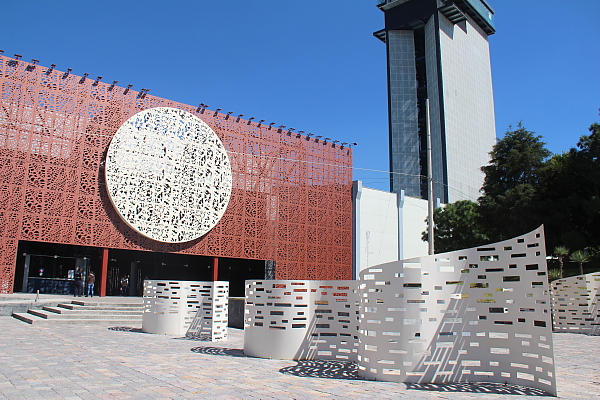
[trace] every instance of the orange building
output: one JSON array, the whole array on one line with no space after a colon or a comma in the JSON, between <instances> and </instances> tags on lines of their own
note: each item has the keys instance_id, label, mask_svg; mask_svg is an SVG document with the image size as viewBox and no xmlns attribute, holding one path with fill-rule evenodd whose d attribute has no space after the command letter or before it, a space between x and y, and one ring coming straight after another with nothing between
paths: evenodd
<instances>
[{"instance_id":1,"label":"orange building","mask_svg":"<svg viewBox=\"0 0 600 400\"><path fill-rule=\"evenodd\" d=\"M229 280L232 295L243 295L243 280L252 278L291 279L352 279L352 150L346 146L277 127L274 123L209 110L203 105L196 107L149 95L145 89L138 91L79 76L0 55L0 292L70 293L73 270L93 271L97 277L96 285L101 295L119 294L121 277L130 276L126 294L140 295L142 279ZM133 116L166 107L205 124L216 134L227 156L231 174L224 211L209 231L188 241L171 242L154 239L132 223L107 188L107 153L116 134ZM180 221L173 215L169 221L185 229L195 222L182 212ZM197 180L180 190L194 201L193 187L200 185ZM122 177L132 198L143 195L130 192L137 183ZM154 188L152 199L159 204L163 193ZM141 215L147 209L134 201L131 206ZM169 212L178 211L182 204L169 202ZM164 216L159 209L149 219ZM195 160L186 164L192 167L202 161ZM140 160L137 167L147 168ZM140 192L148 187L140 184Z\"/></svg>"}]
</instances>

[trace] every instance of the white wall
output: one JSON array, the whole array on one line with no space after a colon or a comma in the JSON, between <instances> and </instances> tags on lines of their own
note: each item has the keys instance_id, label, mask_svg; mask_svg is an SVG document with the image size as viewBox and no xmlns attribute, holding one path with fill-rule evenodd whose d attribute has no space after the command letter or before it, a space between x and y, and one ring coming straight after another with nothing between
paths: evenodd
<instances>
[{"instance_id":1,"label":"white wall","mask_svg":"<svg viewBox=\"0 0 600 400\"><path fill-rule=\"evenodd\" d=\"M448 203L463 199L476 200L480 195L479 190L483 182L484 176L479 167L489 164L489 153L496 141L495 122L489 47L487 36L476 23L468 19L463 26L454 25L440 13L440 52L444 108L447 168L449 191Z\"/></svg>"},{"instance_id":2,"label":"white wall","mask_svg":"<svg viewBox=\"0 0 600 400\"><path fill-rule=\"evenodd\" d=\"M421 233L427 228L425 221L427 214L427 200L401 195L394 193L363 187L361 181L355 181L353 193L354 197L354 278L358 278L358 273L368 267L409 257L416 257L426 255L428 251L428 243L421 240Z\"/></svg>"},{"instance_id":3,"label":"white wall","mask_svg":"<svg viewBox=\"0 0 600 400\"><path fill-rule=\"evenodd\" d=\"M424 220L427 218L428 208L427 200L418 198L405 196L401 214L401 220L400 224L402 231L402 252L400 255L400 259L410 258L423 256L428 254L428 243L421 240L422 232L427 230L427 225Z\"/></svg>"},{"instance_id":4,"label":"white wall","mask_svg":"<svg viewBox=\"0 0 600 400\"><path fill-rule=\"evenodd\" d=\"M357 185L355 181L355 224L356 228L354 237L355 249L356 271L361 271L370 266L388 262L398 260L398 217L397 194L369 188L361 186L357 190Z\"/></svg>"}]
</instances>

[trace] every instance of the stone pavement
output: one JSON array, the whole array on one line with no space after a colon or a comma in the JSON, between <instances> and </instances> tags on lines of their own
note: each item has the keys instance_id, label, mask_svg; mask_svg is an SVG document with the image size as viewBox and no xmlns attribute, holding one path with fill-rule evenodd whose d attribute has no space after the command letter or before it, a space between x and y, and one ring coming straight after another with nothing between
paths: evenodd
<instances>
[{"instance_id":1,"label":"stone pavement","mask_svg":"<svg viewBox=\"0 0 600 400\"><path fill-rule=\"evenodd\" d=\"M248 358L243 355L243 330L230 329L228 341L213 343L170 336L141 333L140 327L88 326L31 326L10 317L1 316L0 321L0 398L15 399L228 399L388 399L405 397L412 399L467 399L496 398L505 400L547 398L538 390L512 386L485 384L416 385L360 380L351 364L333 362L301 362ZM600 338L568 333L555 333L554 337L559 398L570 399L600 399Z\"/></svg>"}]
</instances>

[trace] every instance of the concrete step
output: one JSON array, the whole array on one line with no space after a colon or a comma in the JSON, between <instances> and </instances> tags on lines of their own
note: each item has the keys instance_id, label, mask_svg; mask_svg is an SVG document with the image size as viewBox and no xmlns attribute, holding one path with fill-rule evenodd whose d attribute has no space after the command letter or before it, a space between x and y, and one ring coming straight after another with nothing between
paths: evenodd
<instances>
[{"instance_id":1,"label":"concrete step","mask_svg":"<svg viewBox=\"0 0 600 400\"><path fill-rule=\"evenodd\" d=\"M0 302L0 316L9 316L15 312L26 313L30 309L40 309L46 306L56 306L59 304L55 301L45 301L25 303L17 301L14 302L10 301L6 301L4 302Z\"/></svg>"},{"instance_id":2,"label":"concrete step","mask_svg":"<svg viewBox=\"0 0 600 400\"><path fill-rule=\"evenodd\" d=\"M30 309L28 313L44 319L104 319L108 320L119 319L142 319L142 313L128 314L117 314L92 312L70 313L63 314L41 310L34 310Z\"/></svg>"},{"instance_id":3,"label":"concrete step","mask_svg":"<svg viewBox=\"0 0 600 400\"><path fill-rule=\"evenodd\" d=\"M22 312L12 312L13 317L30 324L37 323L82 324L128 324L141 325L143 310L143 304L140 302L129 301L125 303L102 302L81 300L75 300L70 303L63 302L56 305L47 305L40 309L29 309L26 313Z\"/></svg>"},{"instance_id":4,"label":"concrete step","mask_svg":"<svg viewBox=\"0 0 600 400\"><path fill-rule=\"evenodd\" d=\"M48 319L44 318L28 313L13 313L13 317L29 324L73 324L88 325L95 324L118 325L134 325L141 326L142 321L141 316L138 318L107 319L101 318L90 319L86 318L70 318L58 319L54 318Z\"/></svg>"},{"instance_id":5,"label":"concrete step","mask_svg":"<svg viewBox=\"0 0 600 400\"><path fill-rule=\"evenodd\" d=\"M83 309L88 310L110 310L131 311L143 312L144 306L140 304L136 305L109 304L105 303L95 306L76 304L71 304L59 303L58 307L69 310L79 310Z\"/></svg>"},{"instance_id":6,"label":"concrete step","mask_svg":"<svg viewBox=\"0 0 600 400\"><path fill-rule=\"evenodd\" d=\"M140 302L142 301L138 302L116 303L98 302L83 300L72 300L71 305L91 307L107 307L122 308L133 307L142 308L144 303Z\"/></svg>"},{"instance_id":7,"label":"concrete step","mask_svg":"<svg viewBox=\"0 0 600 400\"><path fill-rule=\"evenodd\" d=\"M126 309L125 310L117 308L96 308L80 307L72 309L73 308L64 308L59 306L57 307L43 307L41 311L58 314L75 315L99 315L97 316L106 315L142 315L142 309L136 309L132 310Z\"/></svg>"}]
</instances>

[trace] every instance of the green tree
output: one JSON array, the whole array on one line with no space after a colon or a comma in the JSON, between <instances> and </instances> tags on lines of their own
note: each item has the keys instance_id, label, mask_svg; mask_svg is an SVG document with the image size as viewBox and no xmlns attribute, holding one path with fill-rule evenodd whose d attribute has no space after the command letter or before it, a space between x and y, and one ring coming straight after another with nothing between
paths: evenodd
<instances>
[{"instance_id":1,"label":"green tree","mask_svg":"<svg viewBox=\"0 0 600 400\"><path fill-rule=\"evenodd\" d=\"M569 254L569 250L567 247L563 246L558 246L554 248L554 252L553 252L556 257L558 257L560 264L560 272L559 277L563 279L564 265L564 260Z\"/></svg>"},{"instance_id":2,"label":"green tree","mask_svg":"<svg viewBox=\"0 0 600 400\"><path fill-rule=\"evenodd\" d=\"M481 222L493 241L506 239L517 236L534 229L543 222L536 201L539 197L537 187L540 182L545 160L552 154L544 147L545 143L541 141L541 137L526 129L519 123L514 131L511 126L503 139L499 140L490 153L491 159L489 165L481 168L485 175L484 182L481 190L483 194L479 199Z\"/></svg>"},{"instance_id":3,"label":"green tree","mask_svg":"<svg viewBox=\"0 0 600 400\"><path fill-rule=\"evenodd\" d=\"M572 249L593 248L600 246L600 232L597 228L600 224L600 125L596 123L590 126L591 135L581 137L576 148L550 158L542 169L540 183L537 187L538 195L536 200L540 211L542 221L545 225L547 240L549 247L562 244Z\"/></svg>"},{"instance_id":4,"label":"green tree","mask_svg":"<svg viewBox=\"0 0 600 400\"><path fill-rule=\"evenodd\" d=\"M447 205L443 208L437 208L434 212L434 235L435 253L445 252L478 246L488 242L488 238L485 234L479 223L480 219L478 209L478 204L468 200L464 200L453 203ZM428 238L427 231L422 232L422 240L427 242Z\"/></svg>"},{"instance_id":5,"label":"green tree","mask_svg":"<svg viewBox=\"0 0 600 400\"><path fill-rule=\"evenodd\" d=\"M576 250L578 251L573 252L569 258L569 260L578 264L579 264L580 270L580 274L584 275L583 264L591 261L591 257L587 254L585 253L581 250Z\"/></svg>"},{"instance_id":6,"label":"green tree","mask_svg":"<svg viewBox=\"0 0 600 400\"><path fill-rule=\"evenodd\" d=\"M577 144L577 146L583 154L588 157L592 160L598 162L600 161L600 123L594 123L590 126L589 130L592 134L582 136Z\"/></svg>"}]
</instances>

